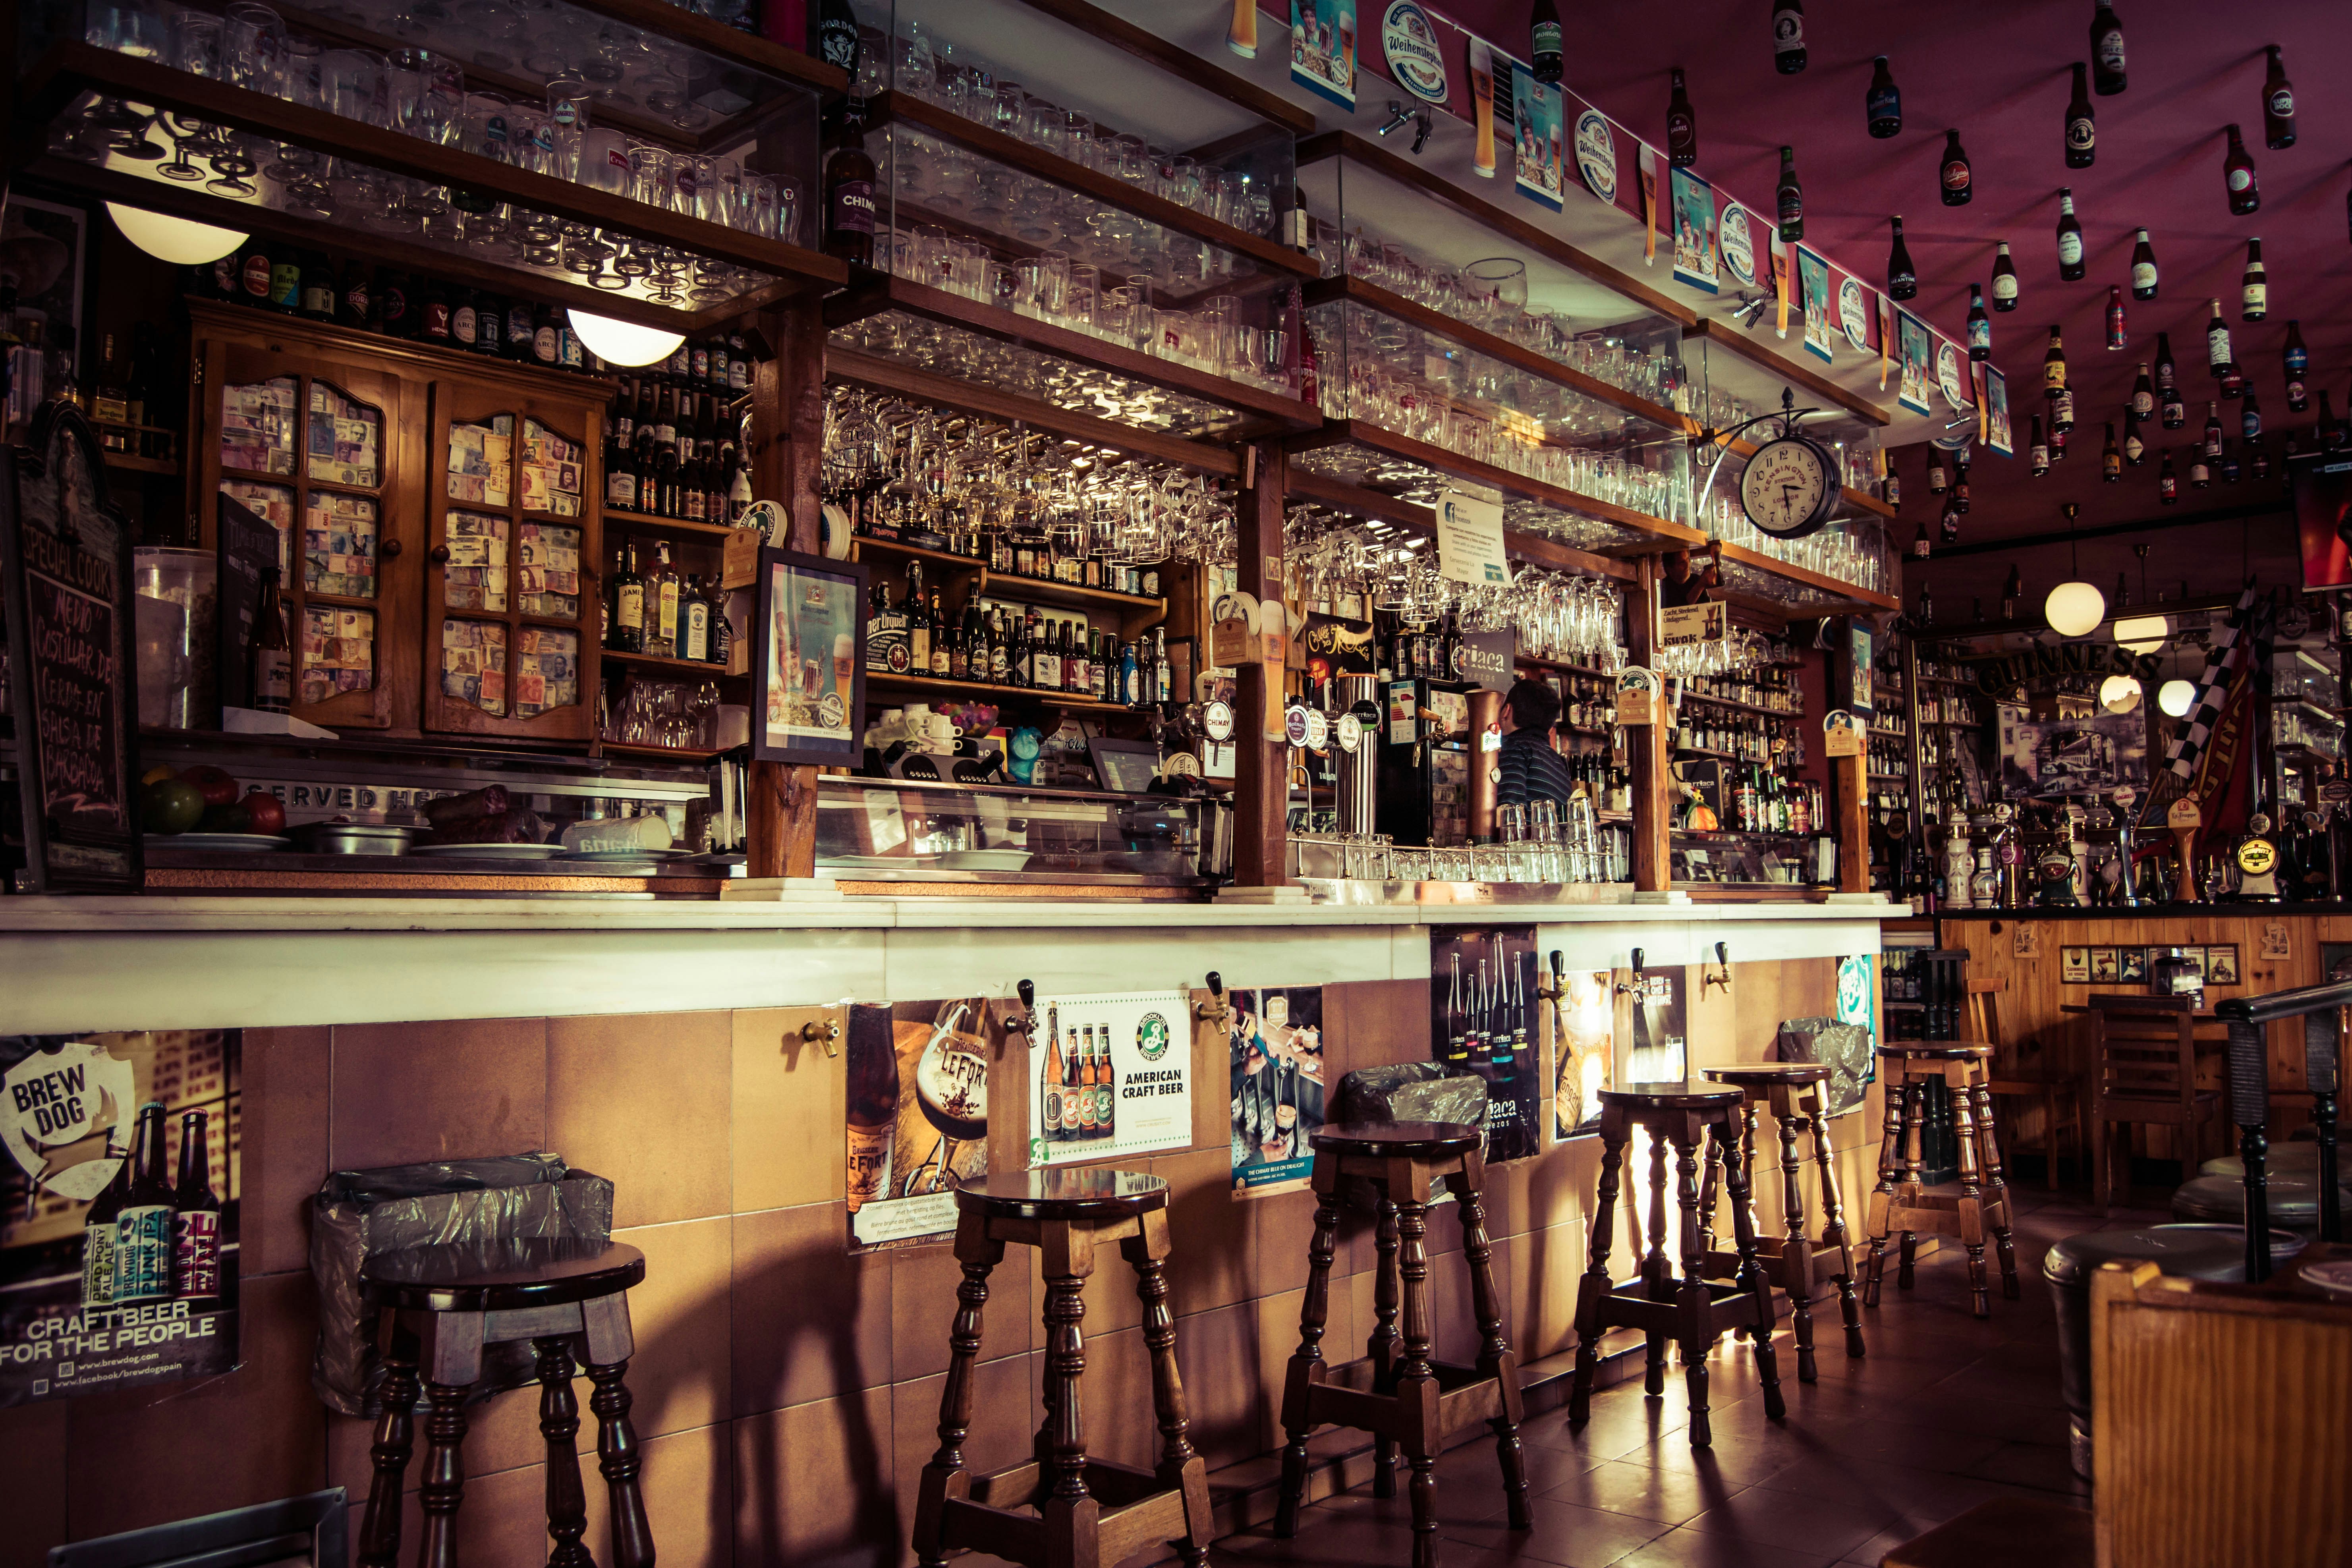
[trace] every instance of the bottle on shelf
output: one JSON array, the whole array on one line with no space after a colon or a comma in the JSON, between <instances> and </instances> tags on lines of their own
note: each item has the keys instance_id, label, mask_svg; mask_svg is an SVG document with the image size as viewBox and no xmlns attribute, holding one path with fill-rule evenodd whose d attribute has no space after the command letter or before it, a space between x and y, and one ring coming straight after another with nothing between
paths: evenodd
<instances>
[{"instance_id":1,"label":"bottle on shelf","mask_svg":"<svg viewBox=\"0 0 2352 1568\"><path fill-rule=\"evenodd\" d=\"M638 510L638 478L634 443L630 436L628 415L624 414L615 417L605 454L606 506L627 512Z\"/></svg>"},{"instance_id":2,"label":"bottle on shelf","mask_svg":"<svg viewBox=\"0 0 2352 1568\"><path fill-rule=\"evenodd\" d=\"M698 574L688 574L679 598L679 622L678 643L674 658L696 662L709 662L710 648L710 606Z\"/></svg>"},{"instance_id":3,"label":"bottle on shelf","mask_svg":"<svg viewBox=\"0 0 2352 1568\"><path fill-rule=\"evenodd\" d=\"M258 711L276 713L290 713L294 684L293 658L280 584L280 569L275 563L263 568L249 645L251 706Z\"/></svg>"},{"instance_id":4,"label":"bottle on shelf","mask_svg":"<svg viewBox=\"0 0 2352 1568\"><path fill-rule=\"evenodd\" d=\"M667 540L656 542L655 565L646 584L646 652L661 658L678 658L680 585L677 573L671 558L671 546Z\"/></svg>"},{"instance_id":5,"label":"bottle on shelf","mask_svg":"<svg viewBox=\"0 0 2352 1568\"><path fill-rule=\"evenodd\" d=\"M826 253L856 265L872 265L877 213L875 196L876 165L863 145L863 101L853 101L842 110L840 135L824 168L824 216L822 247Z\"/></svg>"},{"instance_id":6,"label":"bottle on shelf","mask_svg":"<svg viewBox=\"0 0 2352 1568\"><path fill-rule=\"evenodd\" d=\"M646 651L645 621L645 582L638 571L635 539L625 539L611 580L611 601L606 637L606 647L616 651L636 653Z\"/></svg>"}]
</instances>

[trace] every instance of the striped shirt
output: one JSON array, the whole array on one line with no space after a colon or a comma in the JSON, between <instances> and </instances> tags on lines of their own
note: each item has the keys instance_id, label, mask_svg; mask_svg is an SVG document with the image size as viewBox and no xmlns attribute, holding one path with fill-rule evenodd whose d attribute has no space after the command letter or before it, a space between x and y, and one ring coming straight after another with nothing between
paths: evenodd
<instances>
[{"instance_id":1,"label":"striped shirt","mask_svg":"<svg viewBox=\"0 0 2352 1568\"><path fill-rule=\"evenodd\" d=\"M1499 753L1500 780L1497 795L1497 805L1525 805L1536 797L1549 796L1559 803L1563 814L1575 789L1575 780L1564 760L1553 750L1544 731L1517 729L1504 737Z\"/></svg>"}]
</instances>

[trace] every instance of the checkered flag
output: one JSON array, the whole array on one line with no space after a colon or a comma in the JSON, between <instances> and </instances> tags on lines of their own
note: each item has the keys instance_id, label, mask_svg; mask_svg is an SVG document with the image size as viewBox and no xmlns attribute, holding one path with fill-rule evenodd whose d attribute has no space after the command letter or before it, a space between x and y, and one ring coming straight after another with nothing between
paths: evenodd
<instances>
[{"instance_id":1,"label":"checkered flag","mask_svg":"<svg viewBox=\"0 0 2352 1568\"><path fill-rule=\"evenodd\" d=\"M2244 668L2254 640L2252 622L2258 595L2249 583L2209 649L2207 664L2198 681L2191 708L2169 742L2166 766L2184 790L2193 776L2225 703L2227 693L2238 672Z\"/></svg>"}]
</instances>

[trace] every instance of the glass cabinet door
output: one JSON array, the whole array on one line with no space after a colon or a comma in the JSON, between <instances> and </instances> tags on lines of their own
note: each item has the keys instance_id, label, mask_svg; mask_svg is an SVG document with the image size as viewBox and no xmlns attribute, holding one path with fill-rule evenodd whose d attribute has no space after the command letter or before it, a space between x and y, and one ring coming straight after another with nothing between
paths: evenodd
<instances>
[{"instance_id":1,"label":"glass cabinet door","mask_svg":"<svg viewBox=\"0 0 2352 1568\"><path fill-rule=\"evenodd\" d=\"M386 626L386 564L402 552L392 456L403 421L402 384L376 373L304 360L247 345L213 343L205 353L211 426L201 452L205 474L199 493L228 496L270 522L278 533L282 589L296 653L293 712L299 718L331 727L389 728L394 688L382 634ZM202 521L209 538L217 520L209 514Z\"/></svg>"},{"instance_id":2,"label":"glass cabinet door","mask_svg":"<svg viewBox=\"0 0 2352 1568\"><path fill-rule=\"evenodd\" d=\"M431 541L425 622L425 727L432 731L583 741L593 735L602 597L593 569L601 529L593 503L600 491L597 406L509 395L494 388L446 382L434 384L430 439L436 468L429 502Z\"/></svg>"}]
</instances>

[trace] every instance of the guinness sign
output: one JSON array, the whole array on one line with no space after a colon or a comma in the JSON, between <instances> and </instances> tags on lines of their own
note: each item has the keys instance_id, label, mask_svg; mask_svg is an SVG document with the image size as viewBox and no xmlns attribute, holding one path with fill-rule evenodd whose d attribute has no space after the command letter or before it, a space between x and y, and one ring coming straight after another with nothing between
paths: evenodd
<instances>
[{"instance_id":1,"label":"guinness sign","mask_svg":"<svg viewBox=\"0 0 2352 1568\"><path fill-rule=\"evenodd\" d=\"M2114 643L2097 644L2072 640L2012 654L1965 660L1981 691L1996 699L2018 688L2037 688L2064 677L2134 676L2149 690L2161 677L2161 662L2156 654L2137 654L2127 647Z\"/></svg>"}]
</instances>

